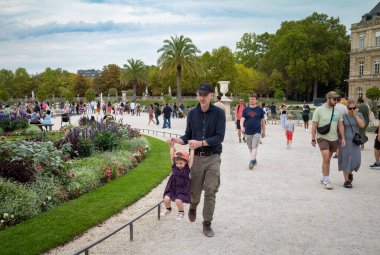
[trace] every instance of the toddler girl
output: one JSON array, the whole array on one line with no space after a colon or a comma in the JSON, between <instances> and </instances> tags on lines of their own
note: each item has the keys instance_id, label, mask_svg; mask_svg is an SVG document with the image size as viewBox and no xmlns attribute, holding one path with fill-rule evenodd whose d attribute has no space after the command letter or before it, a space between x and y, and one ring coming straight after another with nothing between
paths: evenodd
<instances>
[{"instance_id":1,"label":"toddler girl","mask_svg":"<svg viewBox=\"0 0 380 255\"><path fill-rule=\"evenodd\" d=\"M175 201L179 211L177 215L177 220L182 220L184 217L184 207L183 203L190 203L191 199L190 184L190 180L189 176L191 167L193 162L194 154L194 150L190 150L190 158L188 152L183 150L179 150L175 151L173 141L170 144L170 153L172 161L172 174L169 179L164 192L164 199L165 209L163 213L164 217L172 212L171 201Z\"/></svg>"},{"instance_id":2,"label":"toddler girl","mask_svg":"<svg viewBox=\"0 0 380 255\"><path fill-rule=\"evenodd\" d=\"M285 133L287 140L287 149L290 149L292 144L292 140L294 131L294 127L293 116L292 114L288 114L287 117L287 119L285 123Z\"/></svg>"}]
</instances>

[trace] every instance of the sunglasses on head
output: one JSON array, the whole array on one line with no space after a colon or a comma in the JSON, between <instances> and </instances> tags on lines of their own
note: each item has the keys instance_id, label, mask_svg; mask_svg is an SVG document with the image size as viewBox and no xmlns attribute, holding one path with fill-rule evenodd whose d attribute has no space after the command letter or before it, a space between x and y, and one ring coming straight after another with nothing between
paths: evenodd
<instances>
[{"instance_id":1,"label":"sunglasses on head","mask_svg":"<svg viewBox=\"0 0 380 255\"><path fill-rule=\"evenodd\" d=\"M348 107L348 110L355 110L357 108L355 107Z\"/></svg>"}]
</instances>

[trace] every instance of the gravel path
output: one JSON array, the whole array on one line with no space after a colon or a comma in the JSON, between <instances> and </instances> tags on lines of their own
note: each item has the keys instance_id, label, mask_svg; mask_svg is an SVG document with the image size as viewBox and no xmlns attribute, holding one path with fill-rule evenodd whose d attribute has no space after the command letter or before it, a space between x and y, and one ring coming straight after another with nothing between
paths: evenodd
<instances>
[{"instance_id":1,"label":"gravel path","mask_svg":"<svg viewBox=\"0 0 380 255\"><path fill-rule=\"evenodd\" d=\"M349 190L342 187L344 178L337 170L337 159L332 159L331 177L334 187L332 191L323 189L319 182L321 160L319 149L310 145L311 135L300 127L296 127L293 148L289 150L285 149L285 138L279 125L270 125L267 129L267 135L258 151L258 165L252 170L248 170L249 157L246 145L238 143L233 122L228 122L222 157L221 176L221 187L218 193L213 225L215 236L207 239L202 233L202 201L199 207L196 222L192 223L186 218L181 221L175 219L176 211L158 221L156 209L134 224L134 242L129 242L129 228L123 230L111 238L90 250L90 254L269 254L380 254L380 171L372 170L368 167L373 161L372 145L374 140L374 134L369 134L370 139L362 153L362 167L354 177L353 189ZM52 250L48 254L70 254L95 241L132 219L158 202L162 197L162 193L166 184L166 180L139 201L100 225L91 229L70 243ZM134 127L147 128L148 116L144 114L140 117L125 116L123 120ZM182 134L185 128L185 120L174 119L170 132ZM160 127L151 124L150 128L162 131Z\"/></svg>"}]
</instances>

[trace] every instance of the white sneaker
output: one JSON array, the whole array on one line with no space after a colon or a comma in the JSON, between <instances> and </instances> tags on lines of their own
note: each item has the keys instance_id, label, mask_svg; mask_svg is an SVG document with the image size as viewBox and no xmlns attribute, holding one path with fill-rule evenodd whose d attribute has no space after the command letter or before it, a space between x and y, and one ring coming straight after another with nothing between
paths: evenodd
<instances>
[{"instance_id":1,"label":"white sneaker","mask_svg":"<svg viewBox=\"0 0 380 255\"><path fill-rule=\"evenodd\" d=\"M324 180L323 178L320 178L320 183L323 184Z\"/></svg>"},{"instance_id":2,"label":"white sneaker","mask_svg":"<svg viewBox=\"0 0 380 255\"><path fill-rule=\"evenodd\" d=\"M308 131L308 129L305 129L305 131Z\"/></svg>"},{"instance_id":3,"label":"white sneaker","mask_svg":"<svg viewBox=\"0 0 380 255\"><path fill-rule=\"evenodd\" d=\"M324 188L327 189L333 189L333 187L330 181L324 181L323 184L324 184Z\"/></svg>"},{"instance_id":4,"label":"white sneaker","mask_svg":"<svg viewBox=\"0 0 380 255\"><path fill-rule=\"evenodd\" d=\"M182 220L184 217L184 212L179 212L177 215L176 219L178 220Z\"/></svg>"},{"instance_id":5,"label":"white sneaker","mask_svg":"<svg viewBox=\"0 0 380 255\"><path fill-rule=\"evenodd\" d=\"M172 210L169 210L165 208L161 213L161 216L166 216L170 214Z\"/></svg>"}]
</instances>

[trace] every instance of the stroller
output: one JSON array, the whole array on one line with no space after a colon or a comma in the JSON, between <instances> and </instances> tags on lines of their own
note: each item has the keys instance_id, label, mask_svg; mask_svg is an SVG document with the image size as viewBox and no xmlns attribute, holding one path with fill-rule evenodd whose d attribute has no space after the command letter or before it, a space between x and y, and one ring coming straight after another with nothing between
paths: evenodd
<instances>
[{"instance_id":1,"label":"stroller","mask_svg":"<svg viewBox=\"0 0 380 255\"><path fill-rule=\"evenodd\" d=\"M184 118L185 116L185 115L181 109L178 109L178 118Z\"/></svg>"}]
</instances>

